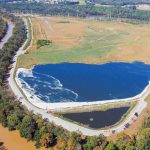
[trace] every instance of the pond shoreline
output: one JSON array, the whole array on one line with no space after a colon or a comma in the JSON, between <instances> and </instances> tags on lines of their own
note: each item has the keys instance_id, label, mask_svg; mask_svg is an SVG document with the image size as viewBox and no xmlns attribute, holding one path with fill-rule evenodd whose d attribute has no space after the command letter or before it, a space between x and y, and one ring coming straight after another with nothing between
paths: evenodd
<instances>
[{"instance_id":1,"label":"pond shoreline","mask_svg":"<svg viewBox=\"0 0 150 150\"><path fill-rule=\"evenodd\" d=\"M127 107L112 108L105 111L100 111L84 112L78 112L74 113L70 112L71 113L65 113L60 116L65 120L71 121L76 123L78 124L82 124L83 126L87 126L88 128L95 129L106 129L114 126L118 124L118 122L120 122L125 115L130 109L130 107L129 107L125 106ZM106 118L108 119L105 119Z\"/></svg>"},{"instance_id":2,"label":"pond shoreline","mask_svg":"<svg viewBox=\"0 0 150 150\"><path fill-rule=\"evenodd\" d=\"M74 109L80 107L86 108L91 107L95 105L99 105L99 106L103 104L107 104L121 102L126 102L137 101L143 97L141 96L144 96L150 88L150 80L148 84L141 93L135 96L127 98L121 99L104 100L99 101L87 102L61 102L47 103L41 100L37 96L30 93L31 92L26 91L26 89L22 88L22 83L18 77L19 72L25 69L21 68L19 68L16 73L15 80L20 89L24 94L30 102L31 103L35 106L41 109L54 111L55 112L60 112L65 110L63 109Z\"/></svg>"}]
</instances>

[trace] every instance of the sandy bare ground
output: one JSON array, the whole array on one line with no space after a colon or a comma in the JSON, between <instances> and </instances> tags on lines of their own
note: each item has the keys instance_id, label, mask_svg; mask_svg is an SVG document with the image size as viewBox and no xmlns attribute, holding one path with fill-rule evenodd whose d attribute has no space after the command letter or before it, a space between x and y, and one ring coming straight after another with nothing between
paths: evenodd
<instances>
[{"instance_id":1,"label":"sandy bare ground","mask_svg":"<svg viewBox=\"0 0 150 150\"><path fill-rule=\"evenodd\" d=\"M34 145L32 142L28 142L23 138L20 137L19 132L15 131L11 132L6 128L2 127L1 123L0 126L0 141L4 141L5 145L6 146L8 150L12 150L12 148L16 150L21 150L19 149L24 150L30 149L31 150L35 150Z\"/></svg>"},{"instance_id":2,"label":"sandy bare ground","mask_svg":"<svg viewBox=\"0 0 150 150\"><path fill-rule=\"evenodd\" d=\"M143 5L139 5L138 4L137 9L142 10L149 11L150 9L150 5L144 4Z\"/></svg>"},{"instance_id":3,"label":"sandy bare ground","mask_svg":"<svg viewBox=\"0 0 150 150\"><path fill-rule=\"evenodd\" d=\"M0 141L3 141L5 146L7 149L8 150L34 150L36 149L33 142L26 142L28 141L24 138L21 138L19 132L17 131L11 131L11 132L6 128L2 127L1 123L0 125ZM42 149L38 149L41 150L47 150L43 148L40 148Z\"/></svg>"}]
</instances>

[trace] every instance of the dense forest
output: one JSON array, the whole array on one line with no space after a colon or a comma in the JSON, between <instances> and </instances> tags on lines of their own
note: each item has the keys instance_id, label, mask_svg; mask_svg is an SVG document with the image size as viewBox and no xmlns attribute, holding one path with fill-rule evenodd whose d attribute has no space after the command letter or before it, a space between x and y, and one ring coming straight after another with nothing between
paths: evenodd
<instances>
[{"instance_id":1,"label":"dense forest","mask_svg":"<svg viewBox=\"0 0 150 150\"><path fill-rule=\"evenodd\" d=\"M0 7L4 10L8 12L19 13L29 13L47 15L61 15L66 16L71 15L69 16L84 17L96 16L99 17L106 17L111 19L112 18L124 18L141 20L145 21L149 21L150 19L150 11L146 11L138 10L137 9L133 7L129 8L115 7L97 7L89 5L73 5L75 6L69 5L71 6L63 5L55 5L39 3L33 2L35 3L24 3L8 4L10 3L4 4L0 4Z\"/></svg>"},{"instance_id":2,"label":"dense forest","mask_svg":"<svg viewBox=\"0 0 150 150\"><path fill-rule=\"evenodd\" d=\"M134 5L146 4L150 4L150 0L86 0L84 1L88 3L89 2L100 4L103 5L108 5L119 6ZM71 5L79 4L79 1L64 0L60 1L57 0L53 2L51 1L44 0L43 3L46 2L44 3L49 3L47 2L54 4L64 4L69 5L73 4ZM25 0L0 0L0 2L6 3L10 2L8 3L19 2L17 3L24 2L28 2L28 3L36 1L38 2L38 0L29 0L31 1Z\"/></svg>"},{"instance_id":3,"label":"dense forest","mask_svg":"<svg viewBox=\"0 0 150 150\"><path fill-rule=\"evenodd\" d=\"M150 148L150 120L148 117L145 121L138 134L134 136L131 137L125 134L119 134L117 140L115 141L108 141L105 137L101 135L97 137L96 136L88 137L87 137L75 132L70 133L62 128L55 125L51 123L44 119L45 120L42 119L40 115L36 115L31 112L30 112L21 106L21 105L18 101L14 101L14 98L9 96L7 92L6 91L2 91L0 97L1 95L0 106L0 121L4 127L9 127L7 128L11 131L15 130L19 130L20 134L20 136L25 138L29 141L35 141L35 144L36 148L43 147L49 148L50 147L55 147L56 150L149 150Z\"/></svg>"},{"instance_id":4,"label":"dense forest","mask_svg":"<svg viewBox=\"0 0 150 150\"><path fill-rule=\"evenodd\" d=\"M93 2L103 5L109 5L118 6L133 5L146 4L150 4L150 0L91 0L89 1Z\"/></svg>"},{"instance_id":5,"label":"dense forest","mask_svg":"<svg viewBox=\"0 0 150 150\"><path fill-rule=\"evenodd\" d=\"M148 111L148 115L142 125L137 134L131 137L127 135L123 134L119 134L116 141L109 141L102 135L97 136L99 137L94 136L90 137L84 136L79 133L74 132L70 133L66 130L61 127L57 126L45 119L42 119L42 116L36 115L29 111L23 106L21 104L11 93L7 86L4 86L5 79L8 75L8 66L11 66L12 61L12 57L14 56L16 52L25 40L26 38L26 32L23 21L18 17L10 15L4 15L13 22L15 26L14 28L13 35L4 46L0 51L0 122L3 126L8 128L11 132L13 130L17 130L20 132L20 136L25 138L29 141L35 141L35 145L37 148L42 146L47 148L55 146L55 149L62 150L150 150L150 114Z\"/></svg>"},{"instance_id":6,"label":"dense forest","mask_svg":"<svg viewBox=\"0 0 150 150\"><path fill-rule=\"evenodd\" d=\"M6 34L7 28L7 24L1 17L0 20L0 42L1 40L4 36Z\"/></svg>"}]
</instances>

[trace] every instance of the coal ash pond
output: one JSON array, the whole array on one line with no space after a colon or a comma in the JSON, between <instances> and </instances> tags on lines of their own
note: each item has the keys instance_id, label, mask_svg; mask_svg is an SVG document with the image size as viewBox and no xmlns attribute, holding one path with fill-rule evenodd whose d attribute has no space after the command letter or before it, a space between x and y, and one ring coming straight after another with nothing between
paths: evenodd
<instances>
[{"instance_id":1,"label":"coal ash pond","mask_svg":"<svg viewBox=\"0 0 150 150\"><path fill-rule=\"evenodd\" d=\"M119 108L115 108L104 111L100 111L86 112L76 113L72 113L62 114L63 117L76 122L79 123L80 123L91 128L97 129L102 128L108 127L113 125L116 124L129 109L129 107L123 107Z\"/></svg>"},{"instance_id":2,"label":"coal ash pond","mask_svg":"<svg viewBox=\"0 0 150 150\"><path fill-rule=\"evenodd\" d=\"M143 63L138 62L130 63L114 63L110 62L105 64L88 64L70 63L50 64L42 65L38 65L31 69L24 69L18 72L18 79L22 82L22 87L28 92L33 95L37 95L38 98L43 101L48 103L71 102L92 102L96 101L109 100L122 99L132 97L137 95L141 93L148 84L150 79L150 66Z\"/></svg>"}]
</instances>

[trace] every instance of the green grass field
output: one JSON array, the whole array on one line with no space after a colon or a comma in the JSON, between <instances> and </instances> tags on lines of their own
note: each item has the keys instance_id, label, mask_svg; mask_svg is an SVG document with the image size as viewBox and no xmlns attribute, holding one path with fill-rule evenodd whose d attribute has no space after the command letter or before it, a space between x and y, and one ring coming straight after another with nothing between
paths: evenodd
<instances>
[{"instance_id":1,"label":"green grass field","mask_svg":"<svg viewBox=\"0 0 150 150\"><path fill-rule=\"evenodd\" d=\"M25 54L18 58L18 67L22 67L29 68L34 65L41 64L45 64L66 62L87 63L102 63L110 61L123 61L127 62L138 61L142 61L150 64L150 53L149 49L150 45L150 24L135 24L116 22L109 22L89 21L81 19L70 18L56 17L42 17L40 18L32 18L33 40L32 48ZM37 44L36 46L38 40L48 40L53 42L47 46L43 46L37 49Z\"/></svg>"},{"instance_id":2,"label":"green grass field","mask_svg":"<svg viewBox=\"0 0 150 150\"><path fill-rule=\"evenodd\" d=\"M107 55L109 51L116 49L118 45L122 43L121 38L129 33L121 31L119 32L110 32L109 30L105 30L105 29L100 31L92 29L89 29L86 33L82 39L82 43L81 45L70 48L68 48L63 45L55 44L55 43L48 46L42 47L41 48L26 54L21 56L18 60L19 64L19 67L28 67L37 64L43 64L54 63L69 62L88 63L97 63L102 57Z\"/></svg>"}]
</instances>

